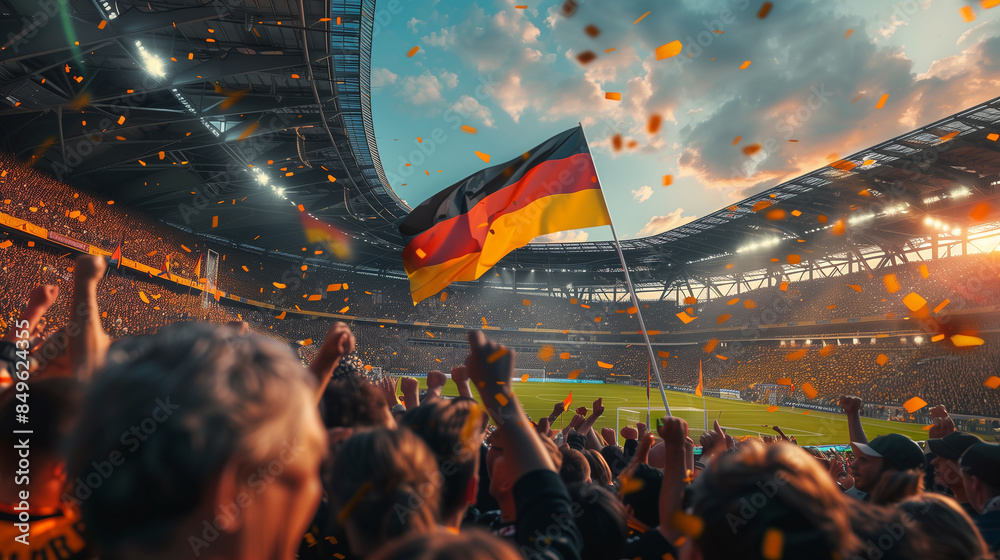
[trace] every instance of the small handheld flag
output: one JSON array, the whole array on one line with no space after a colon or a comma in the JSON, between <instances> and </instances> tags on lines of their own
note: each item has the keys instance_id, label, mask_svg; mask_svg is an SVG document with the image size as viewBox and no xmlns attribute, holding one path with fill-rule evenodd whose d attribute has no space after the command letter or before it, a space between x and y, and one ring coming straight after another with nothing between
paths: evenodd
<instances>
[{"instance_id":1,"label":"small handheld flag","mask_svg":"<svg viewBox=\"0 0 1000 560\"><path fill-rule=\"evenodd\" d=\"M403 252L403 261L410 283L414 304L434 295L454 281L475 281L509 253L541 235L565 230L610 225L611 221L601 190L593 160L582 127L578 126L553 137L518 157L502 164L487 168L458 182L423 202L404 219L399 228L407 244Z\"/></svg>"},{"instance_id":2,"label":"small handheld flag","mask_svg":"<svg viewBox=\"0 0 1000 560\"><path fill-rule=\"evenodd\" d=\"M121 261L122 258L121 253L121 243L120 241L116 248L112 254L110 260L116 263L116 269L120 269Z\"/></svg>"},{"instance_id":3,"label":"small handheld flag","mask_svg":"<svg viewBox=\"0 0 1000 560\"><path fill-rule=\"evenodd\" d=\"M699 359L699 377L698 384L695 390L695 396L703 396L703 384L702 363Z\"/></svg>"},{"instance_id":4,"label":"small handheld flag","mask_svg":"<svg viewBox=\"0 0 1000 560\"><path fill-rule=\"evenodd\" d=\"M570 391L568 396L564 399L563 403L566 410L568 410L571 405L573 401L572 396L572 391Z\"/></svg>"},{"instance_id":5,"label":"small handheld flag","mask_svg":"<svg viewBox=\"0 0 1000 560\"><path fill-rule=\"evenodd\" d=\"M320 244L338 260L349 260L352 254L350 239L344 232L310 215L304 211L300 211L299 216L308 244Z\"/></svg>"}]
</instances>

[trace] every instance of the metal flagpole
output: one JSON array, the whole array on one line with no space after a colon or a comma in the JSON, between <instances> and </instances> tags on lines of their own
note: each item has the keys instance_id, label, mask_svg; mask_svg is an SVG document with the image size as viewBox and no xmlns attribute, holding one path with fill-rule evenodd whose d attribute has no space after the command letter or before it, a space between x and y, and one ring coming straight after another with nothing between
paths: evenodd
<instances>
[{"instance_id":1,"label":"metal flagpole","mask_svg":"<svg viewBox=\"0 0 1000 560\"><path fill-rule=\"evenodd\" d=\"M624 274L629 292L633 303L636 308L641 330L644 338L649 355L651 365L656 375L659 389L667 416L672 416L670 411L658 366L656 363L656 356L651 344L641 310L640 303L635 293L623 254L610 211L608 210L609 223L614 240L614 244L622 264ZM586 134L582 122L579 125L589 150L589 142L586 138ZM602 184L596 167L596 163L594 163L595 174L599 185ZM607 209L607 203L603 193L603 189L601 189L602 198Z\"/></svg>"}]
</instances>

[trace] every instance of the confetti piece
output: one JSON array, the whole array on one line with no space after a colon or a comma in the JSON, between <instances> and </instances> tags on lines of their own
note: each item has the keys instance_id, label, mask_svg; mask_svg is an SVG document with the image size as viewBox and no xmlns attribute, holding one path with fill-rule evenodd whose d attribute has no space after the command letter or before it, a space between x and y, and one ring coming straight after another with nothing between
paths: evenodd
<instances>
[{"instance_id":1,"label":"confetti piece","mask_svg":"<svg viewBox=\"0 0 1000 560\"><path fill-rule=\"evenodd\" d=\"M651 134L656 134L659 130L661 126L662 122L662 118L659 114L655 114L650 116L647 123L647 131Z\"/></svg>"},{"instance_id":2,"label":"confetti piece","mask_svg":"<svg viewBox=\"0 0 1000 560\"><path fill-rule=\"evenodd\" d=\"M639 492L644 488L644 480L635 478L626 475L621 477L620 482L619 493L622 495L627 495Z\"/></svg>"},{"instance_id":3,"label":"confetti piece","mask_svg":"<svg viewBox=\"0 0 1000 560\"><path fill-rule=\"evenodd\" d=\"M755 154L761 150L760 144L751 144L746 146L742 148L743 153L747 156L751 156Z\"/></svg>"},{"instance_id":4,"label":"confetti piece","mask_svg":"<svg viewBox=\"0 0 1000 560\"><path fill-rule=\"evenodd\" d=\"M643 14L637 19L633 22L633 25L637 24L640 22L652 12L648 11Z\"/></svg>"},{"instance_id":5,"label":"confetti piece","mask_svg":"<svg viewBox=\"0 0 1000 560\"><path fill-rule=\"evenodd\" d=\"M777 221L785 219L787 216L787 212L782 209L775 209L770 211L766 214L766 218L771 221Z\"/></svg>"},{"instance_id":6,"label":"confetti piece","mask_svg":"<svg viewBox=\"0 0 1000 560\"><path fill-rule=\"evenodd\" d=\"M767 17L773 6L772 2L768 1L763 3L757 15L758 19L763 19Z\"/></svg>"},{"instance_id":7,"label":"confetti piece","mask_svg":"<svg viewBox=\"0 0 1000 560\"><path fill-rule=\"evenodd\" d=\"M733 298L726 302L727 303L725 304L730 306L735 304L739 302L740 300L740 298Z\"/></svg>"},{"instance_id":8,"label":"confetti piece","mask_svg":"<svg viewBox=\"0 0 1000 560\"><path fill-rule=\"evenodd\" d=\"M121 125L125 122L126 119L124 115L121 115L117 121L118 124Z\"/></svg>"},{"instance_id":9,"label":"confetti piece","mask_svg":"<svg viewBox=\"0 0 1000 560\"><path fill-rule=\"evenodd\" d=\"M1000 140L1000 134L996 133L989 133L986 138L991 141L995 141Z\"/></svg>"},{"instance_id":10,"label":"confetti piece","mask_svg":"<svg viewBox=\"0 0 1000 560\"><path fill-rule=\"evenodd\" d=\"M876 105L875 109L880 109L884 107L885 104L889 97L889 94L883 94L880 99Z\"/></svg>"},{"instance_id":11,"label":"confetti piece","mask_svg":"<svg viewBox=\"0 0 1000 560\"><path fill-rule=\"evenodd\" d=\"M700 536L704 529L704 522L700 517L685 513L679 509L672 514L671 523L674 527L687 536L694 538Z\"/></svg>"},{"instance_id":12,"label":"confetti piece","mask_svg":"<svg viewBox=\"0 0 1000 560\"><path fill-rule=\"evenodd\" d=\"M687 324L698 318L697 317L693 317L689 315L685 312L681 312L675 315L685 324Z\"/></svg>"},{"instance_id":13,"label":"confetti piece","mask_svg":"<svg viewBox=\"0 0 1000 560\"><path fill-rule=\"evenodd\" d=\"M842 38L846 39L850 37L853 34L854 30L852 29L848 29L845 33L844 37Z\"/></svg>"},{"instance_id":14,"label":"confetti piece","mask_svg":"<svg viewBox=\"0 0 1000 560\"><path fill-rule=\"evenodd\" d=\"M769 200L762 200L755 203L752 208L753 212L758 212L766 208L767 208L773 204L773 202Z\"/></svg>"},{"instance_id":15,"label":"confetti piece","mask_svg":"<svg viewBox=\"0 0 1000 560\"><path fill-rule=\"evenodd\" d=\"M830 232L834 235L843 235L846 230L846 226L844 220L839 220L835 222Z\"/></svg>"},{"instance_id":16,"label":"confetti piece","mask_svg":"<svg viewBox=\"0 0 1000 560\"><path fill-rule=\"evenodd\" d=\"M597 58L596 54L589 50L586 50L577 55L577 60L580 64L584 65L588 64Z\"/></svg>"},{"instance_id":17,"label":"confetti piece","mask_svg":"<svg viewBox=\"0 0 1000 560\"><path fill-rule=\"evenodd\" d=\"M567 377L571 380L575 380L579 375L583 373L584 369L578 369L571 371Z\"/></svg>"},{"instance_id":18,"label":"confetti piece","mask_svg":"<svg viewBox=\"0 0 1000 560\"><path fill-rule=\"evenodd\" d=\"M420 47L419 46L415 46L409 50L407 54L407 57L412 57L419 51Z\"/></svg>"},{"instance_id":19,"label":"confetti piece","mask_svg":"<svg viewBox=\"0 0 1000 560\"><path fill-rule=\"evenodd\" d=\"M664 175L662 178L662 183L664 187L672 185L673 179L672 175Z\"/></svg>"},{"instance_id":20,"label":"confetti piece","mask_svg":"<svg viewBox=\"0 0 1000 560\"><path fill-rule=\"evenodd\" d=\"M285 289L286 287L286 285L282 283L276 282L272 282L273 286L279 289Z\"/></svg>"},{"instance_id":21,"label":"confetti piece","mask_svg":"<svg viewBox=\"0 0 1000 560\"><path fill-rule=\"evenodd\" d=\"M751 61L748 60L744 62L739 68L741 70L748 68L751 64Z\"/></svg>"},{"instance_id":22,"label":"confetti piece","mask_svg":"<svg viewBox=\"0 0 1000 560\"><path fill-rule=\"evenodd\" d=\"M848 284L847 286L853 290L859 293L862 293L862 287L859 285L852 285Z\"/></svg>"},{"instance_id":23,"label":"confetti piece","mask_svg":"<svg viewBox=\"0 0 1000 560\"><path fill-rule=\"evenodd\" d=\"M779 290L783 292L787 291L788 286L790 282L784 281L779 285Z\"/></svg>"},{"instance_id":24,"label":"confetti piece","mask_svg":"<svg viewBox=\"0 0 1000 560\"><path fill-rule=\"evenodd\" d=\"M900 290L901 286L895 274L888 274L883 277L883 281L889 293L894 293Z\"/></svg>"},{"instance_id":25,"label":"confetti piece","mask_svg":"<svg viewBox=\"0 0 1000 560\"><path fill-rule=\"evenodd\" d=\"M775 405L774 406L770 406L765 410L768 412L775 412L779 410L779 407Z\"/></svg>"},{"instance_id":26,"label":"confetti piece","mask_svg":"<svg viewBox=\"0 0 1000 560\"><path fill-rule=\"evenodd\" d=\"M928 403L919 397L914 397L906 401L903 405L904 409L909 413L912 413L926 406Z\"/></svg>"},{"instance_id":27,"label":"confetti piece","mask_svg":"<svg viewBox=\"0 0 1000 560\"><path fill-rule=\"evenodd\" d=\"M786 259L789 264L800 264L801 260L801 259L800 255L794 254L790 254L786 256Z\"/></svg>"},{"instance_id":28,"label":"confetti piece","mask_svg":"<svg viewBox=\"0 0 1000 560\"><path fill-rule=\"evenodd\" d=\"M516 4L515 9L526 9L529 7L526 5L517 5Z\"/></svg>"},{"instance_id":29,"label":"confetti piece","mask_svg":"<svg viewBox=\"0 0 1000 560\"><path fill-rule=\"evenodd\" d=\"M748 299L744 301L744 307L747 309L753 309L757 307L756 301Z\"/></svg>"},{"instance_id":30,"label":"confetti piece","mask_svg":"<svg viewBox=\"0 0 1000 560\"><path fill-rule=\"evenodd\" d=\"M596 317L594 320L594 322L600 322L602 321L602 317Z\"/></svg>"},{"instance_id":31,"label":"confetti piece","mask_svg":"<svg viewBox=\"0 0 1000 560\"><path fill-rule=\"evenodd\" d=\"M487 363L491 364L497 361L507 355L508 351L506 347L501 347L501 348L492 353L487 359Z\"/></svg>"},{"instance_id":32,"label":"confetti piece","mask_svg":"<svg viewBox=\"0 0 1000 560\"><path fill-rule=\"evenodd\" d=\"M606 363L601 361L597 361L597 365L602 368L606 369L610 369L614 367L613 364Z\"/></svg>"},{"instance_id":33,"label":"confetti piece","mask_svg":"<svg viewBox=\"0 0 1000 560\"><path fill-rule=\"evenodd\" d=\"M340 283L335 283L337 284L332 284L328 285L326 291L338 291L342 288Z\"/></svg>"},{"instance_id":34,"label":"confetti piece","mask_svg":"<svg viewBox=\"0 0 1000 560\"><path fill-rule=\"evenodd\" d=\"M604 50L605 53L610 53L615 51L617 49L613 48L609 48Z\"/></svg>"},{"instance_id":35,"label":"confetti piece","mask_svg":"<svg viewBox=\"0 0 1000 560\"><path fill-rule=\"evenodd\" d=\"M814 399L818 395L818 391L808 382L802 384L801 388L805 394L809 399Z\"/></svg>"},{"instance_id":36,"label":"confetti piece","mask_svg":"<svg viewBox=\"0 0 1000 560\"><path fill-rule=\"evenodd\" d=\"M970 219L977 222L983 220L989 215L991 211L991 205L987 202L982 202L973 207L969 214Z\"/></svg>"},{"instance_id":37,"label":"confetti piece","mask_svg":"<svg viewBox=\"0 0 1000 560\"><path fill-rule=\"evenodd\" d=\"M621 99L621 93L617 92L606 92L605 97L606 99L620 101Z\"/></svg>"},{"instance_id":38,"label":"confetti piece","mask_svg":"<svg viewBox=\"0 0 1000 560\"><path fill-rule=\"evenodd\" d=\"M573 15L576 11L577 7L577 3L573 0L566 0L561 7L561 12L564 17L569 17Z\"/></svg>"},{"instance_id":39,"label":"confetti piece","mask_svg":"<svg viewBox=\"0 0 1000 560\"><path fill-rule=\"evenodd\" d=\"M571 298L570 301L570 303L574 305L578 303L578 299L576 298Z\"/></svg>"},{"instance_id":40,"label":"confetti piece","mask_svg":"<svg viewBox=\"0 0 1000 560\"><path fill-rule=\"evenodd\" d=\"M888 363L889 358L884 354L879 354L876 359L876 363L881 366L883 366L887 363Z\"/></svg>"},{"instance_id":41,"label":"confetti piece","mask_svg":"<svg viewBox=\"0 0 1000 560\"><path fill-rule=\"evenodd\" d=\"M592 38L597 38L600 34L600 29L594 25L590 23L584 30L587 35Z\"/></svg>"},{"instance_id":42,"label":"confetti piece","mask_svg":"<svg viewBox=\"0 0 1000 560\"><path fill-rule=\"evenodd\" d=\"M767 529L762 540L761 551L762 557L767 560L781 560L784 550L784 536L781 530L772 527Z\"/></svg>"},{"instance_id":43,"label":"confetti piece","mask_svg":"<svg viewBox=\"0 0 1000 560\"><path fill-rule=\"evenodd\" d=\"M951 337L951 342L957 347L961 347L976 346L984 344L984 339L977 337L968 335L956 334Z\"/></svg>"},{"instance_id":44,"label":"confetti piece","mask_svg":"<svg viewBox=\"0 0 1000 560\"><path fill-rule=\"evenodd\" d=\"M140 298L144 303L149 304L150 302L147 296L143 291L139 291L139 296Z\"/></svg>"},{"instance_id":45,"label":"confetti piece","mask_svg":"<svg viewBox=\"0 0 1000 560\"><path fill-rule=\"evenodd\" d=\"M555 356L555 351L554 346L550 345L542 345L537 353L537 357L541 360L547 362L551 360Z\"/></svg>"},{"instance_id":46,"label":"confetti piece","mask_svg":"<svg viewBox=\"0 0 1000 560\"><path fill-rule=\"evenodd\" d=\"M916 311L925 306L927 302L925 298L914 292L911 292L903 298L903 302L910 311Z\"/></svg>"},{"instance_id":47,"label":"confetti piece","mask_svg":"<svg viewBox=\"0 0 1000 560\"><path fill-rule=\"evenodd\" d=\"M991 389L997 389L1000 385L1000 377L994 376L990 376L984 383L985 386Z\"/></svg>"},{"instance_id":48,"label":"confetti piece","mask_svg":"<svg viewBox=\"0 0 1000 560\"><path fill-rule=\"evenodd\" d=\"M975 20L976 18L971 6L965 6L960 9L960 14L965 22L969 23Z\"/></svg>"},{"instance_id":49,"label":"confetti piece","mask_svg":"<svg viewBox=\"0 0 1000 560\"><path fill-rule=\"evenodd\" d=\"M931 339L932 342L938 342L945 339L945 334L941 333L943 334L934 335Z\"/></svg>"},{"instance_id":50,"label":"confetti piece","mask_svg":"<svg viewBox=\"0 0 1000 560\"><path fill-rule=\"evenodd\" d=\"M211 227L214 228L218 228L219 218L218 216L213 216L212 220L212 224Z\"/></svg>"},{"instance_id":51,"label":"confetti piece","mask_svg":"<svg viewBox=\"0 0 1000 560\"><path fill-rule=\"evenodd\" d=\"M704 353L711 353L715 349L719 342L719 340L715 338L711 338L706 344L703 348Z\"/></svg>"},{"instance_id":52,"label":"confetti piece","mask_svg":"<svg viewBox=\"0 0 1000 560\"><path fill-rule=\"evenodd\" d=\"M657 60L661 60L675 56L681 53L683 46L679 40L676 40L656 48L655 53Z\"/></svg>"},{"instance_id":53,"label":"confetti piece","mask_svg":"<svg viewBox=\"0 0 1000 560\"><path fill-rule=\"evenodd\" d=\"M0 249L5 249L13 245L13 243L11 240L7 240L0 243Z\"/></svg>"},{"instance_id":54,"label":"confetti piece","mask_svg":"<svg viewBox=\"0 0 1000 560\"><path fill-rule=\"evenodd\" d=\"M509 402L507 398L501 393L496 393L495 398L500 405L502 406L506 406Z\"/></svg>"},{"instance_id":55,"label":"confetti piece","mask_svg":"<svg viewBox=\"0 0 1000 560\"><path fill-rule=\"evenodd\" d=\"M490 155L488 154L483 153L479 151L475 151L475 154L482 160L487 163L491 162L490 161Z\"/></svg>"},{"instance_id":56,"label":"confetti piece","mask_svg":"<svg viewBox=\"0 0 1000 560\"><path fill-rule=\"evenodd\" d=\"M521 303L525 306L529 306L531 305L531 301L527 299L523 299Z\"/></svg>"},{"instance_id":57,"label":"confetti piece","mask_svg":"<svg viewBox=\"0 0 1000 560\"><path fill-rule=\"evenodd\" d=\"M732 316L731 314L724 314L717 317L717 324L722 324L729 320Z\"/></svg>"},{"instance_id":58,"label":"confetti piece","mask_svg":"<svg viewBox=\"0 0 1000 560\"><path fill-rule=\"evenodd\" d=\"M638 310L637 306L633 306L629 308L625 311L629 314L634 314L638 312Z\"/></svg>"},{"instance_id":59,"label":"confetti piece","mask_svg":"<svg viewBox=\"0 0 1000 560\"><path fill-rule=\"evenodd\" d=\"M785 360L790 362L792 361L796 361L802 358L806 355L807 351L806 349L801 349L789 353L785 355Z\"/></svg>"}]
</instances>

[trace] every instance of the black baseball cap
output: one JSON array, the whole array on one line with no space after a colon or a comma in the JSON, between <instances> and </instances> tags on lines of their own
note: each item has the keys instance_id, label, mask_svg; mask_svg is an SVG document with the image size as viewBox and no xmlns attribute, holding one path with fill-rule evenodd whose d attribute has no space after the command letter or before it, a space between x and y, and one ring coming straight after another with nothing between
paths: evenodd
<instances>
[{"instance_id":1,"label":"black baseball cap","mask_svg":"<svg viewBox=\"0 0 1000 560\"><path fill-rule=\"evenodd\" d=\"M955 431L946 435L942 438L928 440L927 445L931 452L945 459L957 461L966 450L973 445L981 441L979 438L971 434L959 431Z\"/></svg>"},{"instance_id":2,"label":"black baseball cap","mask_svg":"<svg viewBox=\"0 0 1000 560\"><path fill-rule=\"evenodd\" d=\"M991 444L980 441L967 449L958 461L963 471L978 478L987 485L994 487L1000 487L1000 444Z\"/></svg>"},{"instance_id":3,"label":"black baseball cap","mask_svg":"<svg viewBox=\"0 0 1000 560\"><path fill-rule=\"evenodd\" d=\"M925 468L925 460L923 452L917 443L907 437L900 434L889 434L879 436L867 443L852 442L851 444L858 452L871 457L882 458L891 466L900 470L921 469Z\"/></svg>"}]
</instances>

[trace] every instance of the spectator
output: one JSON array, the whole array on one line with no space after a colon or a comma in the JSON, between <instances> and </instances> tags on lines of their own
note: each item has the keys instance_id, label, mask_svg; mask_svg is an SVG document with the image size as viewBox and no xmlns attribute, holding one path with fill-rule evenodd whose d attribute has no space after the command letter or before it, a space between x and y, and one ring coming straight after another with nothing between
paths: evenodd
<instances>
[{"instance_id":1,"label":"spectator","mask_svg":"<svg viewBox=\"0 0 1000 560\"><path fill-rule=\"evenodd\" d=\"M994 553L1000 553L1000 444L992 444L978 442L968 448L959 459L965 489L971 504L980 513L974 519L984 539Z\"/></svg>"}]
</instances>

